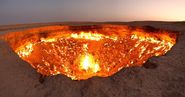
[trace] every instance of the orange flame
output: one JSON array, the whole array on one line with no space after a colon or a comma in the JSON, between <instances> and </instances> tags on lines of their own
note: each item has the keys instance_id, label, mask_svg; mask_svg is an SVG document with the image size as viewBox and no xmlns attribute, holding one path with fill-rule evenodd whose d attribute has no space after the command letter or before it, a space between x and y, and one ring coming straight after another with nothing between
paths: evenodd
<instances>
[{"instance_id":1,"label":"orange flame","mask_svg":"<svg viewBox=\"0 0 185 97\"><path fill-rule=\"evenodd\" d=\"M8 42L13 49L21 58L29 63L39 72L44 75L50 75L63 74L75 80L87 79L93 76L97 76L106 77L111 75L117 72L123 68L134 66L142 66L142 64L146 62L147 59L153 56L159 56L164 54L171 49L176 42L177 33L160 30L155 30L149 31L144 28L139 28L126 26L110 25L98 25L94 26L53 26L37 28L32 29L20 32L16 32L7 34L1 37Z\"/></svg>"}]
</instances>

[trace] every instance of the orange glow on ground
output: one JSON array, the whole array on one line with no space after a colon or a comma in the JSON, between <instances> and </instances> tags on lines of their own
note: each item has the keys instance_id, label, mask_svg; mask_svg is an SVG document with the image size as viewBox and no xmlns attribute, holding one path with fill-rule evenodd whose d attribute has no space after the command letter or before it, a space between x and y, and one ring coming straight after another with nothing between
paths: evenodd
<instances>
[{"instance_id":1,"label":"orange glow on ground","mask_svg":"<svg viewBox=\"0 0 185 97\"><path fill-rule=\"evenodd\" d=\"M51 26L31 29L19 32L10 33L5 35L1 37L8 42L13 49L21 58L29 63L40 73L48 76L50 75L63 74L69 77L74 80L81 80L90 78L94 76L98 76L105 77L110 76L114 74L123 68L135 66L140 66L147 61L149 57L163 55L172 48L172 46L176 43L177 33L161 30L155 30L157 29L150 30L140 27L133 27L117 25L96 25L94 26Z\"/></svg>"}]
</instances>

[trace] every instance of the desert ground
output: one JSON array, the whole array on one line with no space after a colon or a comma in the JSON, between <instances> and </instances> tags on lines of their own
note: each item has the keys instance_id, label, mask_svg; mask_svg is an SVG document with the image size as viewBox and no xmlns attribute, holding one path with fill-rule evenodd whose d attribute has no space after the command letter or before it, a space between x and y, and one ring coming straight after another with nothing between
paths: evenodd
<instances>
[{"instance_id":1,"label":"desert ground","mask_svg":"<svg viewBox=\"0 0 185 97\"><path fill-rule=\"evenodd\" d=\"M112 76L104 78L98 77L94 77L86 80L80 81L74 81L67 77L63 75L59 75L47 77L44 79L40 79L40 74L35 71L29 64L18 57L12 50L4 40L0 40L0 97L185 97L185 22L158 22L146 21L144 22L113 22L110 24L125 24L135 26L150 26L163 29L171 30L180 32L176 45L168 52L163 56L157 57L153 57L142 67L134 67L123 69L117 73ZM0 35L3 35L4 33L16 31L31 28L52 25L66 25L64 24L73 25L88 25L94 23L63 23L57 22L59 23L44 23L30 24L8 25L4 25L0 26ZM99 24L98 22L94 24Z\"/></svg>"}]
</instances>

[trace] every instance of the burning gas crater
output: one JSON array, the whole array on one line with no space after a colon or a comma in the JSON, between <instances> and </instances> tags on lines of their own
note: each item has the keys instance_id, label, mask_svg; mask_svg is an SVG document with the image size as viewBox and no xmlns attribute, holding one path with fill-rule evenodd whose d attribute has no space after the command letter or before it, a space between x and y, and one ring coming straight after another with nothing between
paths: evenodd
<instances>
[{"instance_id":1,"label":"burning gas crater","mask_svg":"<svg viewBox=\"0 0 185 97\"><path fill-rule=\"evenodd\" d=\"M157 30L152 28L140 27L133 27L117 25L96 25L92 26L53 26L43 27L26 30L21 32L16 32L3 35L3 39L7 41L16 53L24 60L31 64L31 66L43 75L52 75L63 74L69 77L74 80L80 80L87 79L94 76L106 77L112 75L117 72L123 68L134 66L140 66L147 61L147 59L153 56L158 56L163 55L172 48L172 47L176 42L177 33L164 31L165 30Z\"/></svg>"}]
</instances>

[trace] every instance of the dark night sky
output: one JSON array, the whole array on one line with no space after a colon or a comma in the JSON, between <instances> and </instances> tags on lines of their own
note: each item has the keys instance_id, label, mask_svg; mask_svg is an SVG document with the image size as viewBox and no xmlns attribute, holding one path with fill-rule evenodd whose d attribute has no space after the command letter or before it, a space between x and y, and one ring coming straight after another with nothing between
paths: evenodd
<instances>
[{"instance_id":1,"label":"dark night sky","mask_svg":"<svg viewBox=\"0 0 185 97\"><path fill-rule=\"evenodd\" d=\"M7 24L27 23L40 22L52 22L73 21L99 21L97 22L106 21L137 21L148 20L169 21L184 21L185 19L185 0L0 0L0 25Z\"/></svg>"}]
</instances>

